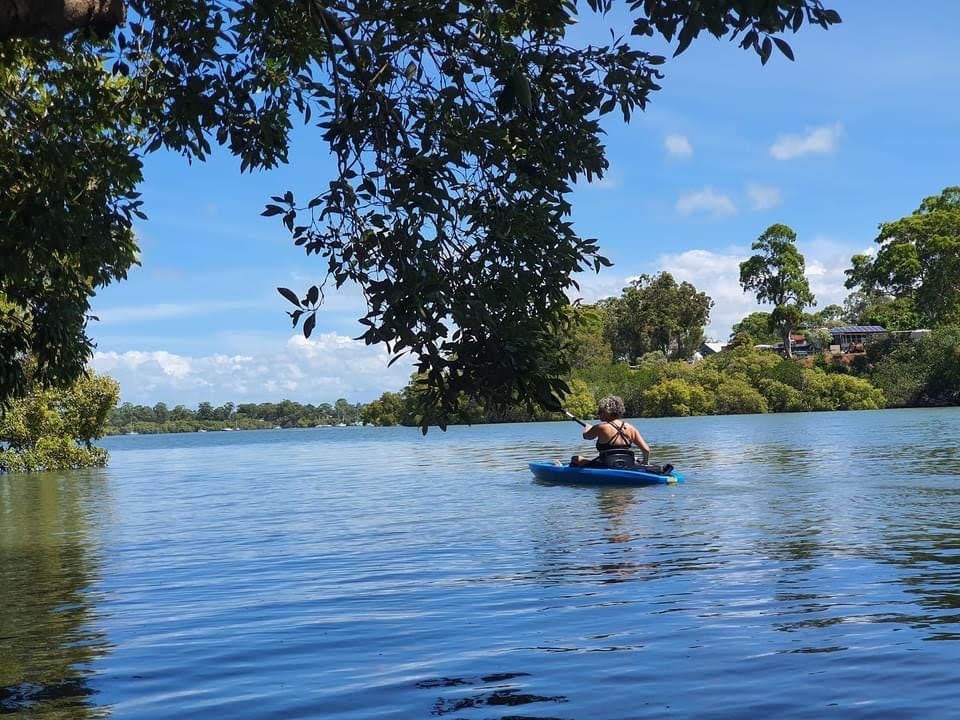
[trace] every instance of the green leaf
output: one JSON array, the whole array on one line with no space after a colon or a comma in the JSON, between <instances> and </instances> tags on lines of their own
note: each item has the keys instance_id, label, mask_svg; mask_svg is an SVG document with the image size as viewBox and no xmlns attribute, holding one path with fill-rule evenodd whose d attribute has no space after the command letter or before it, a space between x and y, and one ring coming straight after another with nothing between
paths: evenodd
<instances>
[{"instance_id":1,"label":"green leaf","mask_svg":"<svg viewBox=\"0 0 960 720\"><path fill-rule=\"evenodd\" d=\"M290 302L298 307L302 307L300 300L296 294L291 290L287 288L278 287L277 291Z\"/></svg>"},{"instance_id":2,"label":"green leaf","mask_svg":"<svg viewBox=\"0 0 960 720\"><path fill-rule=\"evenodd\" d=\"M792 50L790 46L787 42L780 38L774 37L773 40L783 55L787 57L789 60L794 61L794 55Z\"/></svg>"},{"instance_id":3,"label":"green leaf","mask_svg":"<svg viewBox=\"0 0 960 720\"><path fill-rule=\"evenodd\" d=\"M512 77L512 85L515 97L520 106L528 110L532 109L532 101L531 90L529 81L521 70L516 70Z\"/></svg>"},{"instance_id":4,"label":"green leaf","mask_svg":"<svg viewBox=\"0 0 960 720\"><path fill-rule=\"evenodd\" d=\"M768 61L772 51L772 43L770 37L766 37L762 42L760 56L762 65Z\"/></svg>"}]
</instances>

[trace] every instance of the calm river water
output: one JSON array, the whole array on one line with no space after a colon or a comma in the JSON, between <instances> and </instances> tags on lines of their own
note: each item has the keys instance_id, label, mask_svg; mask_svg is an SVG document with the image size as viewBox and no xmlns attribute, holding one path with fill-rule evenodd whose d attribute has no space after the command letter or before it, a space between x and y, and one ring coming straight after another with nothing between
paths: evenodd
<instances>
[{"instance_id":1,"label":"calm river water","mask_svg":"<svg viewBox=\"0 0 960 720\"><path fill-rule=\"evenodd\" d=\"M123 437L104 440L113 457L106 470L42 476L0 476L0 713L33 718L279 718L517 720L521 719L622 720L630 718L956 718L960 669L960 409L648 420L637 422L660 462L672 462L688 476L685 485L609 489L539 485L525 464L588 449L574 423L458 427L421 437L415 429L342 428Z\"/></svg>"}]
</instances>

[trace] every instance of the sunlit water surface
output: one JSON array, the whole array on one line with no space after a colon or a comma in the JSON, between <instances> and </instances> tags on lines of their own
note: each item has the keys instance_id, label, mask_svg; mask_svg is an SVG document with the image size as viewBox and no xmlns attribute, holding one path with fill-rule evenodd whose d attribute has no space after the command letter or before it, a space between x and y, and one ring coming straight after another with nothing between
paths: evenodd
<instances>
[{"instance_id":1,"label":"sunlit water surface","mask_svg":"<svg viewBox=\"0 0 960 720\"><path fill-rule=\"evenodd\" d=\"M671 461L688 476L685 485L610 489L543 485L533 480L525 463L588 450L572 422L456 428L422 437L413 429L342 428L124 437L104 440L113 457L107 470L40 476L0 476L0 713L39 718L449 718L453 719L802 718L956 717L960 689L960 409L649 420L638 422L660 462Z\"/></svg>"}]
</instances>

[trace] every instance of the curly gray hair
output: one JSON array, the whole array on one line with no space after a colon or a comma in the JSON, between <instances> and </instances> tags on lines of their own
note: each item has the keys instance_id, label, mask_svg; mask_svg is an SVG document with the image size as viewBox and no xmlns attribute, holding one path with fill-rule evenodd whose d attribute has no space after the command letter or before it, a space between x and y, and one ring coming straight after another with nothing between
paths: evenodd
<instances>
[{"instance_id":1,"label":"curly gray hair","mask_svg":"<svg viewBox=\"0 0 960 720\"><path fill-rule=\"evenodd\" d=\"M622 399L617 396L611 395L603 398L598 402L598 408L599 412L619 418L625 414L625 407Z\"/></svg>"}]
</instances>

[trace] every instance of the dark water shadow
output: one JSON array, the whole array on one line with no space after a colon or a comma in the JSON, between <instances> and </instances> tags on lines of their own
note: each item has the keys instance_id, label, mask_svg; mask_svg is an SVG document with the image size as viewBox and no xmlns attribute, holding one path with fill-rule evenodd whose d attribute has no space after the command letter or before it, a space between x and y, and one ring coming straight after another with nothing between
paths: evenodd
<instances>
[{"instance_id":1,"label":"dark water shadow","mask_svg":"<svg viewBox=\"0 0 960 720\"><path fill-rule=\"evenodd\" d=\"M477 708L518 707L540 703L567 703L568 697L560 695L541 695L528 690L522 686L529 682L530 673L522 672L498 673L479 677L457 678L446 677L420 681L415 685L418 689L431 690L447 690L448 694L436 698L431 709L431 715L442 716ZM500 720L524 720L535 717L539 720L565 720L561 718L540 715L532 716L509 714L500 716Z\"/></svg>"}]
</instances>

